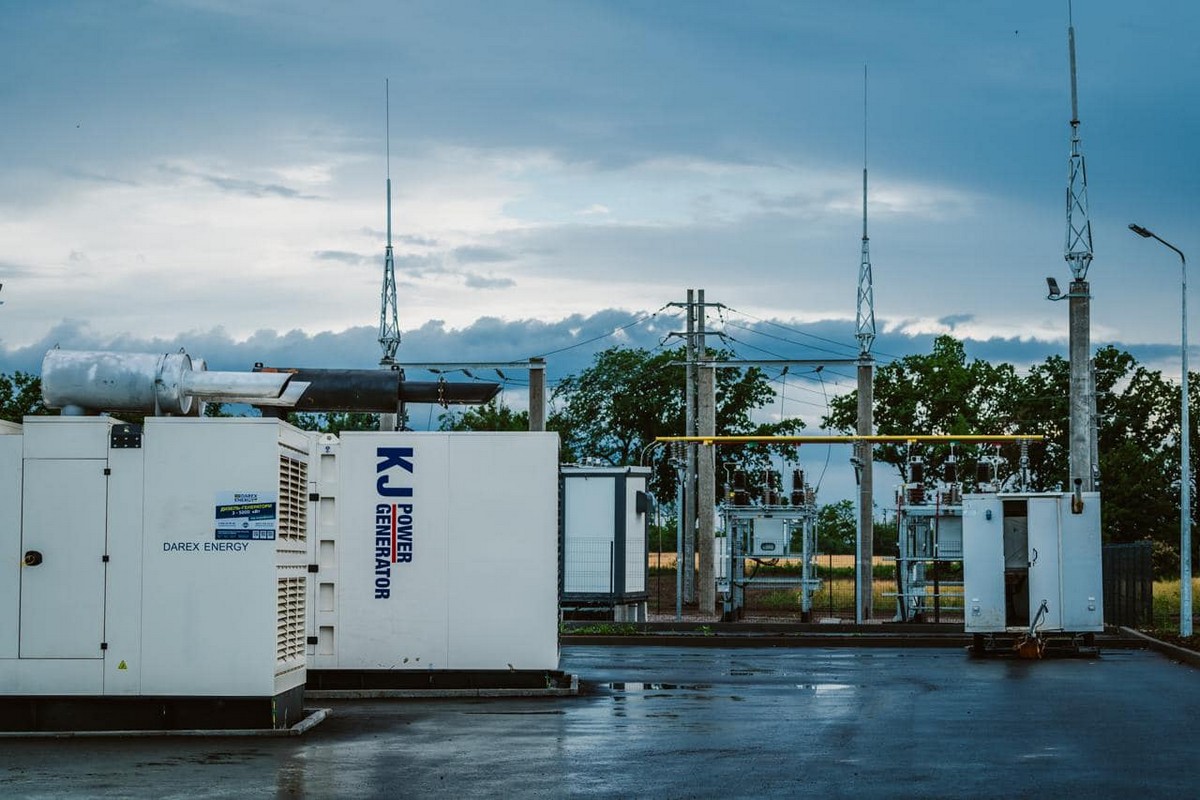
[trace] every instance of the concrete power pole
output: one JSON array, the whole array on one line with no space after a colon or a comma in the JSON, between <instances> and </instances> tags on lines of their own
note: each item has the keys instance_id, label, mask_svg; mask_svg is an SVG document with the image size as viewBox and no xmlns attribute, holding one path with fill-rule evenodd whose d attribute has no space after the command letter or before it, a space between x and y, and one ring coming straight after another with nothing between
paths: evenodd
<instances>
[{"instance_id":1,"label":"concrete power pole","mask_svg":"<svg viewBox=\"0 0 1200 800\"><path fill-rule=\"evenodd\" d=\"M687 446L685 474L684 501L683 582L685 603L695 602L695 550L697 459L697 445L691 442ZM685 345L686 362L685 373L685 418L686 436L697 436L696 403L696 371L695 324L696 318L695 291L690 289L687 293L687 323Z\"/></svg>"},{"instance_id":2,"label":"concrete power pole","mask_svg":"<svg viewBox=\"0 0 1200 800\"><path fill-rule=\"evenodd\" d=\"M856 337L860 345L857 372L857 434L866 436L873 435L873 360L871 350L876 334L873 294L873 278L870 258L867 216L867 193L868 183L866 133L866 69L864 65L864 158L863 181L863 227L856 310ZM860 624L871 619L873 600L873 446L866 441L856 445L856 457L859 466L858 519L856 562L856 622Z\"/></svg>"},{"instance_id":3,"label":"concrete power pole","mask_svg":"<svg viewBox=\"0 0 1200 800\"><path fill-rule=\"evenodd\" d=\"M1094 397L1090 340L1090 286L1086 278L1093 254L1087 194L1086 167L1080 141L1076 80L1075 39L1069 4L1068 40L1071 88L1071 144L1067 193L1065 259L1068 263L1073 277L1068 295L1069 309L1069 354L1070 376L1069 413L1069 489L1078 485L1084 491L1094 491L1098 475L1098 463L1096 459Z\"/></svg>"},{"instance_id":4,"label":"concrete power pole","mask_svg":"<svg viewBox=\"0 0 1200 800\"><path fill-rule=\"evenodd\" d=\"M699 611L703 614L715 614L715 584L713 571L715 487L715 445L698 447L698 486L697 497L699 566L697 572L697 580L699 584ZM706 314L705 293L703 289L698 291L699 311L697 330L699 341L699 356L697 402L698 436L715 436L715 371L707 362L709 361L706 342Z\"/></svg>"}]
</instances>

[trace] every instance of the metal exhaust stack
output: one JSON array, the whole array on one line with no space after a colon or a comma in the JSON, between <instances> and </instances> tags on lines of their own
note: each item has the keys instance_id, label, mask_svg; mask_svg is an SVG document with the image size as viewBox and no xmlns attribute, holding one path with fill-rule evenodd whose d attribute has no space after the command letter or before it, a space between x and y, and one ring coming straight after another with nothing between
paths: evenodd
<instances>
[{"instance_id":1,"label":"metal exhaust stack","mask_svg":"<svg viewBox=\"0 0 1200 800\"><path fill-rule=\"evenodd\" d=\"M286 373L205 372L202 360L194 360L184 351L166 354L122 353L103 351L75 351L55 349L48 352L43 360L41 374L43 401L48 408L58 408L65 415L81 415L112 411L159 415L188 415L204 401L245 402L260 405L296 405L307 386Z\"/></svg>"}]
</instances>

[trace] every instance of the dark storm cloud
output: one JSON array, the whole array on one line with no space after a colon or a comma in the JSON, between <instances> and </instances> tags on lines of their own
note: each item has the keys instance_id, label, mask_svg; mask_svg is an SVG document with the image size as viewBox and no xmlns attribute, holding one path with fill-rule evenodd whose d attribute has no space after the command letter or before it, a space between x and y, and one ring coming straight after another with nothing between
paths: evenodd
<instances>
[{"instance_id":1,"label":"dark storm cloud","mask_svg":"<svg viewBox=\"0 0 1200 800\"><path fill-rule=\"evenodd\" d=\"M516 256L500 248L477 246L466 246L453 249L451 254L458 263L491 263L513 261Z\"/></svg>"},{"instance_id":2,"label":"dark storm cloud","mask_svg":"<svg viewBox=\"0 0 1200 800\"><path fill-rule=\"evenodd\" d=\"M159 165L160 171L175 175L197 178L225 192L257 198L276 197L291 199L317 200L323 198L313 195L305 194L296 189L279 184L265 183L243 178L237 178L185 169L168 165Z\"/></svg>"},{"instance_id":3,"label":"dark storm cloud","mask_svg":"<svg viewBox=\"0 0 1200 800\"><path fill-rule=\"evenodd\" d=\"M377 261L376 257L347 251L331 250L323 250L313 252L314 257L323 261L331 261L351 265L373 264Z\"/></svg>"},{"instance_id":4,"label":"dark storm cloud","mask_svg":"<svg viewBox=\"0 0 1200 800\"><path fill-rule=\"evenodd\" d=\"M486 289L501 289L513 287L517 284L513 279L505 277L493 277L483 276L475 273L467 272L463 274L465 285L471 288Z\"/></svg>"}]
</instances>

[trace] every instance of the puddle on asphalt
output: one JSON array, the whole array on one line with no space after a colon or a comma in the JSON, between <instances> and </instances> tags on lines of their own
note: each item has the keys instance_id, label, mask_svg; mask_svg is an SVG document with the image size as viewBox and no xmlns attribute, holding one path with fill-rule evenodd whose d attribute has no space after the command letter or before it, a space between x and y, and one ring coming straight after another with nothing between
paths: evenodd
<instances>
[{"instance_id":1,"label":"puddle on asphalt","mask_svg":"<svg viewBox=\"0 0 1200 800\"><path fill-rule=\"evenodd\" d=\"M854 685L834 683L802 683L795 685L797 689L820 695L821 694L854 689Z\"/></svg>"},{"instance_id":2,"label":"puddle on asphalt","mask_svg":"<svg viewBox=\"0 0 1200 800\"><path fill-rule=\"evenodd\" d=\"M712 685L698 684L645 683L641 682L614 682L600 685L615 691L632 692L669 691L677 690L682 691L705 691L711 689Z\"/></svg>"}]
</instances>

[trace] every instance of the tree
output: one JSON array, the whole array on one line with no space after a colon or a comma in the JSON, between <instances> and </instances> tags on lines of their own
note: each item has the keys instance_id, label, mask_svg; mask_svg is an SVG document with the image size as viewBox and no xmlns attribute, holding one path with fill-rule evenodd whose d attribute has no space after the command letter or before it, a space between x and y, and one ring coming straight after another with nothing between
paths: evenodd
<instances>
[{"instance_id":1,"label":"tree","mask_svg":"<svg viewBox=\"0 0 1200 800\"><path fill-rule=\"evenodd\" d=\"M48 415L53 413L45 407L42 399L40 378L32 374L16 371L11 376L0 372L0 419L19 423L25 415Z\"/></svg>"},{"instance_id":2,"label":"tree","mask_svg":"<svg viewBox=\"0 0 1200 800\"><path fill-rule=\"evenodd\" d=\"M676 478L665 447L648 449L657 437L683 434L685 425L684 404L685 355L682 348L658 352L617 346L596 354L592 365L580 373L563 379L552 393L552 402L562 406L549 417L547 427L560 432L564 461L596 460L611 465L639 465L644 453L656 469L651 488L658 498L672 496ZM753 368L744 370L716 369L716 433L765 435L800 431L804 424L797 418L770 424L755 424L750 415L774 399L775 393L761 369ZM718 484L724 480L723 464L744 462L755 468L765 461L770 451L762 447L717 447ZM709 351L710 359L728 360L728 353Z\"/></svg>"},{"instance_id":3,"label":"tree","mask_svg":"<svg viewBox=\"0 0 1200 800\"><path fill-rule=\"evenodd\" d=\"M443 431L527 431L529 427L529 415L527 411L516 411L494 398L486 404L461 411L452 412L441 415L439 429Z\"/></svg>"},{"instance_id":4,"label":"tree","mask_svg":"<svg viewBox=\"0 0 1200 800\"><path fill-rule=\"evenodd\" d=\"M1019 379L1011 365L994 366L983 360L967 360L963 343L946 335L935 338L931 354L906 356L876 369L874 383L875 431L887 435L925 435L1038 433L1034 430L1015 430L1020 426L1007 405L1014 385ZM830 399L830 412L824 419L825 426L849 433L857 428L857 391ZM907 446L888 444L875 447L874 459L894 465L903 480L908 457ZM923 448L930 478L939 473L951 450L949 445Z\"/></svg>"},{"instance_id":5,"label":"tree","mask_svg":"<svg viewBox=\"0 0 1200 800\"><path fill-rule=\"evenodd\" d=\"M288 414L287 421L304 430L338 435L345 431L377 431L379 427L379 414L366 412L300 412Z\"/></svg>"}]
</instances>

